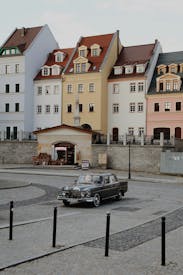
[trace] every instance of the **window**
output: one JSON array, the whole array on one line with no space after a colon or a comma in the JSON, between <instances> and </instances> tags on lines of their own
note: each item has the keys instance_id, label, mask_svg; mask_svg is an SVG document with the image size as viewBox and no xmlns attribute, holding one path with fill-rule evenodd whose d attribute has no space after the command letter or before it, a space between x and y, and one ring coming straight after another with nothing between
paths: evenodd
<instances>
[{"instance_id":1,"label":"window","mask_svg":"<svg viewBox=\"0 0 183 275\"><path fill-rule=\"evenodd\" d=\"M37 88L37 95L42 95L42 88L43 87L39 86Z\"/></svg>"},{"instance_id":2,"label":"window","mask_svg":"<svg viewBox=\"0 0 183 275\"><path fill-rule=\"evenodd\" d=\"M176 111L181 111L181 102L176 102Z\"/></svg>"},{"instance_id":3,"label":"window","mask_svg":"<svg viewBox=\"0 0 183 275\"><path fill-rule=\"evenodd\" d=\"M144 134L144 127L139 127L138 130L138 135L141 136Z\"/></svg>"},{"instance_id":4,"label":"window","mask_svg":"<svg viewBox=\"0 0 183 275\"><path fill-rule=\"evenodd\" d=\"M20 92L20 85L19 84L15 84L15 91L16 93Z\"/></svg>"},{"instance_id":5,"label":"window","mask_svg":"<svg viewBox=\"0 0 183 275\"><path fill-rule=\"evenodd\" d=\"M163 82L160 82L159 87L161 92L162 90L163 92Z\"/></svg>"},{"instance_id":6,"label":"window","mask_svg":"<svg viewBox=\"0 0 183 275\"><path fill-rule=\"evenodd\" d=\"M67 106L67 112L70 113L72 112L72 106L73 105L69 104Z\"/></svg>"},{"instance_id":7,"label":"window","mask_svg":"<svg viewBox=\"0 0 183 275\"><path fill-rule=\"evenodd\" d=\"M139 73L143 73L144 71L144 65L142 64L138 65L136 65L136 72Z\"/></svg>"},{"instance_id":8,"label":"window","mask_svg":"<svg viewBox=\"0 0 183 275\"><path fill-rule=\"evenodd\" d=\"M131 112L135 112L135 103L130 103L129 107L130 111Z\"/></svg>"},{"instance_id":9,"label":"window","mask_svg":"<svg viewBox=\"0 0 183 275\"><path fill-rule=\"evenodd\" d=\"M112 107L113 113L119 113L119 104L118 103L114 103Z\"/></svg>"},{"instance_id":10,"label":"window","mask_svg":"<svg viewBox=\"0 0 183 275\"><path fill-rule=\"evenodd\" d=\"M80 73L80 63L76 63L76 73Z\"/></svg>"},{"instance_id":11,"label":"window","mask_svg":"<svg viewBox=\"0 0 183 275\"><path fill-rule=\"evenodd\" d=\"M125 66L125 74L129 74L133 73L133 66Z\"/></svg>"},{"instance_id":12,"label":"window","mask_svg":"<svg viewBox=\"0 0 183 275\"><path fill-rule=\"evenodd\" d=\"M94 83L89 83L89 92L94 92L95 90Z\"/></svg>"},{"instance_id":13,"label":"window","mask_svg":"<svg viewBox=\"0 0 183 275\"><path fill-rule=\"evenodd\" d=\"M143 112L143 102L139 102L138 105L138 112Z\"/></svg>"},{"instance_id":14,"label":"window","mask_svg":"<svg viewBox=\"0 0 183 275\"><path fill-rule=\"evenodd\" d=\"M178 82L177 81L173 81L173 90L176 91L178 90Z\"/></svg>"},{"instance_id":15,"label":"window","mask_svg":"<svg viewBox=\"0 0 183 275\"><path fill-rule=\"evenodd\" d=\"M7 84L5 86L5 92L8 93L10 92L10 86L11 85Z\"/></svg>"},{"instance_id":16,"label":"window","mask_svg":"<svg viewBox=\"0 0 183 275\"><path fill-rule=\"evenodd\" d=\"M86 63L81 63L81 72L86 72Z\"/></svg>"},{"instance_id":17,"label":"window","mask_svg":"<svg viewBox=\"0 0 183 275\"><path fill-rule=\"evenodd\" d=\"M136 83L134 82L132 83L130 83L130 92L135 92L136 88Z\"/></svg>"},{"instance_id":18,"label":"window","mask_svg":"<svg viewBox=\"0 0 183 275\"><path fill-rule=\"evenodd\" d=\"M79 93L83 92L83 84L78 84L78 93Z\"/></svg>"},{"instance_id":19,"label":"window","mask_svg":"<svg viewBox=\"0 0 183 275\"><path fill-rule=\"evenodd\" d=\"M53 94L55 95L59 94L59 85L54 85L53 90Z\"/></svg>"},{"instance_id":20,"label":"window","mask_svg":"<svg viewBox=\"0 0 183 275\"><path fill-rule=\"evenodd\" d=\"M19 71L19 64L15 64L15 73L19 73L20 69Z\"/></svg>"},{"instance_id":21,"label":"window","mask_svg":"<svg viewBox=\"0 0 183 275\"><path fill-rule=\"evenodd\" d=\"M45 113L50 113L50 105L46 105L45 108Z\"/></svg>"},{"instance_id":22,"label":"window","mask_svg":"<svg viewBox=\"0 0 183 275\"><path fill-rule=\"evenodd\" d=\"M82 50L79 51L79 55L83 57L85 57L85 53L86 51L82 49Z\"/></svg>"},{"instance_id":23,"label":"window","mask_svg":"<svg viewBox=\"0 0 183 275\"><path fill-rule=\"evenodd\" d=\"M170 111L171 107L171 103L169 102L165 102L164 109L166 111Z\"/></svg>"},{"instance_id":24,"label":"window","mask_svg":"<svg viewBox=\"0 0 183 275\"><path fill-rule=\"evenodd\" d=\"M83 105L81 104L79 104L79 112L82 112L83 110Z\"/></svg>"},{"instance_id":25,"label":"window","mask_svg":"<svg viewBox=\"0 0 183 275\"><path fill-rule=\"evenodd\" d=\"M9 112L9 103L6 103L5 106L5 112Z\"/></svg>"},{"instance_id":26,"label":"window","mask_svg":"<svg viewBox=\"0 0 183 275\"><path fill-rule=\"evenodd\" d=\"M60 73L60 67L58 66L52 66L52 75L59 75Z\"/></svg>"},{"instance_id":27,"label":"window","mask_svg":"<svg viewBox=\"0 0 183 275\"><path fill-rule=\"evenodd\" d=\"M19 103L15 103L15 112L19 112Z\"/></svg>"},{"instance_id":28,"label":"window","mask_svg":"<svg viewBox=\"0 0 183 275\"><path fill-rule=\"evenodd\" d=\"M118 75L122 74L122 67L118 66L116 67L114 67L114 75Z\"/></svg>"},{"instance_id":29,"label":"window","mask_svg":"<svg viewBox=\"0 0 183 275\"><path fill-rule=\"evenodd\" d=\"M45 89L45 93L46 95L50 94L50 86L46 86Z\"/></svg>"},{"instance_id":30,"label":"window","mask_svg":"<svg viewBox=\"0 0 183 275\"><path fill-rule=\"evenodd\" d=\"M54 105L54 113L58 113L59 111L59 105Z\"/></svg>"},{"instance_id":31,"label":"window","mask_svg":"<svg viewBox=\"0 0 183 275\"><path fill-rule=\"evenodd\" d=\"M159 112L159 103L154 103L154 112Z\"/></svg>"},{"instance_id":32,"label":"window","mask_svg":"<svg viewBox=\"0 0 183 275\"><path fill-rule=\"evenodd\" d=\"M119 94L119 84L113 84L113 94Z\"/></svg>"},{"instance_id":33,"label":"window","mask_svg":"<svg viewBox=\"0 0 183 275\"><path fill-rule=\"evenodd\" d=\"M129 127L128 130L128 134L130 135L134 135L134 128L133 127Z\"/></svg>"},{"instance_id":34,"label":"window","mask_svg":"<svg viewBox=\"0 0 183 275\"><path fill-rule=\"evenodd\" d=\"M170 91L171 89L170 82L168 80L166 83L166 91Z\"/></svg>"},{"instance_id":35,"label":"window","mask_svg":"<svg viewBox=\"0 0 183 275\"><path fill-rule=\"evenodd\" d=\"M65 55L63 52L59 52L58 54L58 51L55 55L55 62L63 62Z\"/></svg>"},{"instance_id":36,"label":"window","mask_svg":"<svg viewBox=\"0 0 183 275\"><path fill-rule=\"evenodd\" d=\"M89 105L89 112L94 112L94 105L95 104L91 103Z\"/></svg>"},{"instance_id":37,"label":"window","mask_svg":"<svg viewBox=\"0 0 183 275\"><path fill-rule=\"evenodd\" d=\"M67 86L67 91L68 93L72 93L72 86L73 85L69 84Z\"/></svg>"},{"instance_id":38,"label":"window","mask_svg":"<svg viewBox=\"0 0 183 275\"><path fill-rule=\"evenodd\" d=\"M42 71L42 75L44 76L48 76L50 72L50 69L48 67L44 67Z\"/></svg>"},{"instance_id":39,"label":"window","mask_svg":"<svg viewBox=\"0 0 183 275\"><path fill-rule=\"evenodd\" d=\"M5 74L9 74L10 72L10 65L5 65Z\"/></svg>"},{"instance_id":40,"label":"window","mask_svg":"<svg viewBox=\"0 0 183 275\"><path fill-rule=\"evenodd\" d=\"M42 106L41 105L37 105L37 114L41 114L42 112Z\"/></svg>"},{"instance_id":41,"label":"window","mask_svg":"<svg viewBox=\"0 0 183 275\"><path fill-rule=\"evenodd\" d=\"M143 82L139 82L138 85L138 90L139 92L144 91L144 83Z\"/></svg>"}]
</instances>

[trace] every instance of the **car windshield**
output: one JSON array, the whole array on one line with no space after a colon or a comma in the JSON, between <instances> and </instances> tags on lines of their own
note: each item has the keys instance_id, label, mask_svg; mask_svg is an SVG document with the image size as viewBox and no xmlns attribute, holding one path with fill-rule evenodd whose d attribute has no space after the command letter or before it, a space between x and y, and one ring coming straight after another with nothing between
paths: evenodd
<instances>
[{"instance_id":1,"label":"car windshield","mask_svg":"<svg viewBox=\"0 0 183 275\"><path fill-rule=\"evenodd\" d=\"M89 184L87 183L94 184L98 184L102 183L102 177L98 175L83 175L79 176L79 177L77 181L77 183L82 184Z\"/></svg>"}]
</instances>

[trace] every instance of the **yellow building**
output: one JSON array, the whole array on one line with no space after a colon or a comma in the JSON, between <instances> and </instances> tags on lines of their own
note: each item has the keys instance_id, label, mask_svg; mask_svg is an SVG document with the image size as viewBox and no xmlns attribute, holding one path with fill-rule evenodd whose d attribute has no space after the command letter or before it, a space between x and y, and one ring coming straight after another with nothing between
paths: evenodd
<instances>
[{"instance_id":1,"label":"yellow building","mask_svg":"<svg viewBox=\"0 0 183 275\"><path fill-rule=\"evenodd\" d=\"M62 100L63 104L62 113L62 122L65 124L75 126L81 126L86 129L91 129L103 133L107 132L107 105L108 100L107 85L107 79L122 47L119 37L119 32L117 32L110 34L87 37L81 37L63 73L63 85Z\"/></svg>"}]
</instances>

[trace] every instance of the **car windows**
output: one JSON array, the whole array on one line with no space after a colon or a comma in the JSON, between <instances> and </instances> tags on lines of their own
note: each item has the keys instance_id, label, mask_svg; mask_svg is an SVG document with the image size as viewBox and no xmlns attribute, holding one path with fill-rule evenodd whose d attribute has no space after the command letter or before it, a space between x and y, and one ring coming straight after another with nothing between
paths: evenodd
<instances>
[{"instance_id":1,"label":"car windows","mask_svg":"<svg viewBox=\"0 0 183 275\"><path fill-rule=\"evenodd\" d=\"M104 182L105 184L109 184L110 183L109 176L104 176Z\"/></svg>"}]
</instances>

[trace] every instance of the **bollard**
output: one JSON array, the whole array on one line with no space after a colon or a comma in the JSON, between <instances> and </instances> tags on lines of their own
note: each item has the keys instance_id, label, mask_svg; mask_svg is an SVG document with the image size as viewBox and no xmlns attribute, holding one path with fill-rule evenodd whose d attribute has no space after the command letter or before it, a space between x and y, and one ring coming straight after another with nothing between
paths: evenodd
<instances>
[{"instance_id":1,"label":"bollard","mask_svg":"<svg viewBox=\"0 0 183 275\"><path fill-rule=\"evenodd\" d=\"M106 218L107 216L106 221L106 233L105 248L105 256L108 256L109 246L109 242L110 228L110 214L108 211Z\"/></svg>"},{"instance_id":2,"label":"bollard","mask_svg":"<svg viewBox=\"0 0 183 275\"><path fill-rule=\"evenodd\" d=\"M164 266L165 266L165 240L166 242L165 237L165 219L167 218L163 217L162 218L162 239L161 243L162 247L162 254L161 265Z\"/></svg>"},{"instance_id":3,"label":"bollard","mask_svg":"<svg viewBox=\"0 0 183 275\"><path fill-rule=\"evenodd\" d=\"M54 211L53 224L53 235L52 246L55 247L56 247L56 234L57 220L57 207L54 207Z\"/></svg>"},{"instance_id":4,"label":"bollard","mask_svg":"<svg viewBox=\"0 0 183 275\"><path fill-rule=\"evenodd\" d=\"M10 212L9 227L9 240L12 240L13 238L13 201L10 201Z\"/></svg>"}]
</instances>

